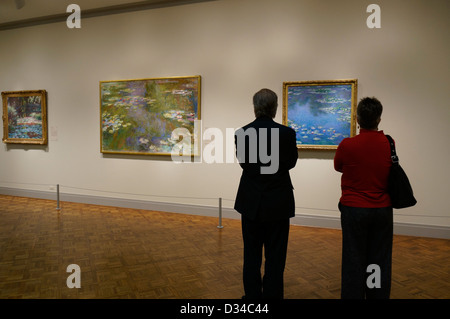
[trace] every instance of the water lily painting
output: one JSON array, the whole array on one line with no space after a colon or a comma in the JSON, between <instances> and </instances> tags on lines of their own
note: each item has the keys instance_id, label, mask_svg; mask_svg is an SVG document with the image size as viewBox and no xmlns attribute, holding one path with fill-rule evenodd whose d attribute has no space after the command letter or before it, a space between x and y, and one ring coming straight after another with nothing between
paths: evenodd
<instances>
[{"instance_id":1,"label":"water lily painting","mask_svg":"<svg viewBox=\"0 0 450 319\"><path fill-rule=\"evenodd\" d=\"M297 147L301 149L336 149L339 144L344 138L354 136L356 132L356 109L357 87L357 79L349 80L316 81L286 82L283 83L283 124L293 128L296 132Z\"/></svg>"},{"instance_id":2,"label":"water lily painting","mask_svg":"<svg viewBox=\"0 0 450 319\"><path fill-rule=\"evenodd\" d=\"M45 90L32 90L28 91L18 91L2 92L3 108L3 143L26 144L35 144L46 145L48 141L47 122L47 115L46 94Z\"/></svg>"},{"instance_id":3,"label":"water lily painting","mask_svg":"<svg viewBox=\"0 0 450 319\"><path fill-rule=\"evenodd\" d=\"M173 147L181 142L171 133L178 128L186 128L195 140L194 121L200 119L200 108L201 76L190 76L188 77L177 77L111 81L100 81L101 153L124 154L171 155ZM195 154L193 149L191 154Z\"/></svg>"}]
</instances>

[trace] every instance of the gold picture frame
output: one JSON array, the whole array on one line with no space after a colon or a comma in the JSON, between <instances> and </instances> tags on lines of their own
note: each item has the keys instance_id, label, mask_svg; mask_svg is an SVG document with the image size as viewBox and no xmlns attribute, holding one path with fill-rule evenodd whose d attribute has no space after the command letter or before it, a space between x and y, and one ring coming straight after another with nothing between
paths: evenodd
<instances>
[{"instance_id":1,"label":"gold picture frame","mask_svg":"<svg viewBox=\"0 0 450 319\"><path fill-rule=\"evenodd\" d=\"M300 149L314 149L331 150L336 149L341 141L347 137L351 137L356 135L356 121L357 79L349 79L345 80L295 81L289 82L283 82L283 106L282 123L296 130L297 147Z\"/></svg>"},{"instance_id":2,"label":"gold picture frame","mask_svg":"<svg viewBox=\"0 0 450 319\"><path fill-rule=\"evenodd\" d=\"M12 91L2 92L3 110L3 142L14 144L31 144L46 145L48 141L47 112L47 94L46 90L26 90L22 91Z\"/></svg>"},{"instance_id":3,"label":"gold picture frame","mask_svg":"<svg viewBox=\"0 0 450 319\"><path fill-rule=\"evenodd\" d=\"M106 154L143 155L158 155L171 156L173 148L179 145L179 140L174 138L172 132L177 129L184 129L195 142L197 136L195 122L201 118L201 75L183 76L110 81L100 81L100 152ZM189 143L188 139L183 139L191 148L190 154L198 155L198 150L195 143Z\"/></svg>"}]
</instances>

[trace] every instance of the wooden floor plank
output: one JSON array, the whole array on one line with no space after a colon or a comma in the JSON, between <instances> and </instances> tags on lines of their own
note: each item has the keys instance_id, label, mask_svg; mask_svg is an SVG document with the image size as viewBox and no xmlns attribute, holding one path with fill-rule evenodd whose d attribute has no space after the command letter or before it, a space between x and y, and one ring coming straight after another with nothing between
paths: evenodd
<instances>
[{"instance_id":1,"label":"wooden floor plank","mask_svg":"<svg viewBox=\"0 0 450 319\"><path fill-rule=\"evenodd\" d=\"M152 299L234 299L243 296L242 277L242 238L239 220L223 219L223 229L217 229L217 218L65 202L61 203L62 210L58 212L54 201L0 195L0 298L79 299L113 298ZM340 297L341 230L296 226L291 225L288 253L285 275L285 299L336 299ZM403 236L394 236L392 286L391 299L450 299L450 240ZM67 288L66 281L70 274L66 271L69 264L78 264L81 269L81 288Z\"/></svg>"}]
</instances>

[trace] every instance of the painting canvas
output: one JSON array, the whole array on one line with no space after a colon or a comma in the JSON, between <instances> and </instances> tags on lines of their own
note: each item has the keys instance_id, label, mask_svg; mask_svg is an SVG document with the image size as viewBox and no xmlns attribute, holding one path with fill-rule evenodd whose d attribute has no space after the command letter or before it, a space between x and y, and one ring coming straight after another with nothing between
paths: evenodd
<instances>
[{"instance_id":1,"label":"painting canvas","mask_svg":"<svg viewBox=\"0 0 450 319\"><path fill-rule=\"evenodd\" d=\"M336 149L339 144L344 138L354 136L356 132L356 109L357 79L349 80L315 81L283 82L283 124L293 128L296 132L297 147L302 149Z\"/></svg>"},{"instance_id":2,"label":"painting canvas","mask_svg":"<svg viewBox=\"0 0 450 319\"><path fill-rule=\"evenodd\" d=\"M38 144L43 145L47 144L48 139L47 124L47 115L46 94L45 90L32 90L28 91L18 91L2 92L3 108L3 143L30 144Z\"/></svg>"},{"instance_id":3,"label":"painting canvas","mask_svg":"<svg viewBox=\"0 0 450 319\"><path fill-rule=\"evenodd\" d=\"M200 106L201 76L191 76L187 77L179 77L110 81L100 81L101 142L101 153L128 154L159 155L171 155L172 148L179 143L178 139L173 137L172 132L178 128L184 128L188 130L194 140L194 121L200 119ZM196 155L196 150L192 149L191 154Z\"/></svg>"}]
</instances>

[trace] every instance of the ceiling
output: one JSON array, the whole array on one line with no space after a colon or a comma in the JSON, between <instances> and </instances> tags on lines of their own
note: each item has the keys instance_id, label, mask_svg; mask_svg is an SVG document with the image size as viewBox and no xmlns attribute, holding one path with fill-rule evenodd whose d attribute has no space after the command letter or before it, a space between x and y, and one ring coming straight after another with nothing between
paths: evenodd
<instances>
[{"instance_id":1,"label":"ceiling","mask_svg":"<svg viewBox=\"0 0 450 319\"><path fill-rule=\"evenodd\" d=\"M93 15L101 15L110 14L128 11L148 9L159 7L171 6L212 0L0 0L0 30L4 29L24 27L34 24L55 22L55 19L66 19L70 13L66 13L67 7L71 4L76 4L80 6L81 10L81 17L85 13Z\"/></svg>"}]
</instances>

